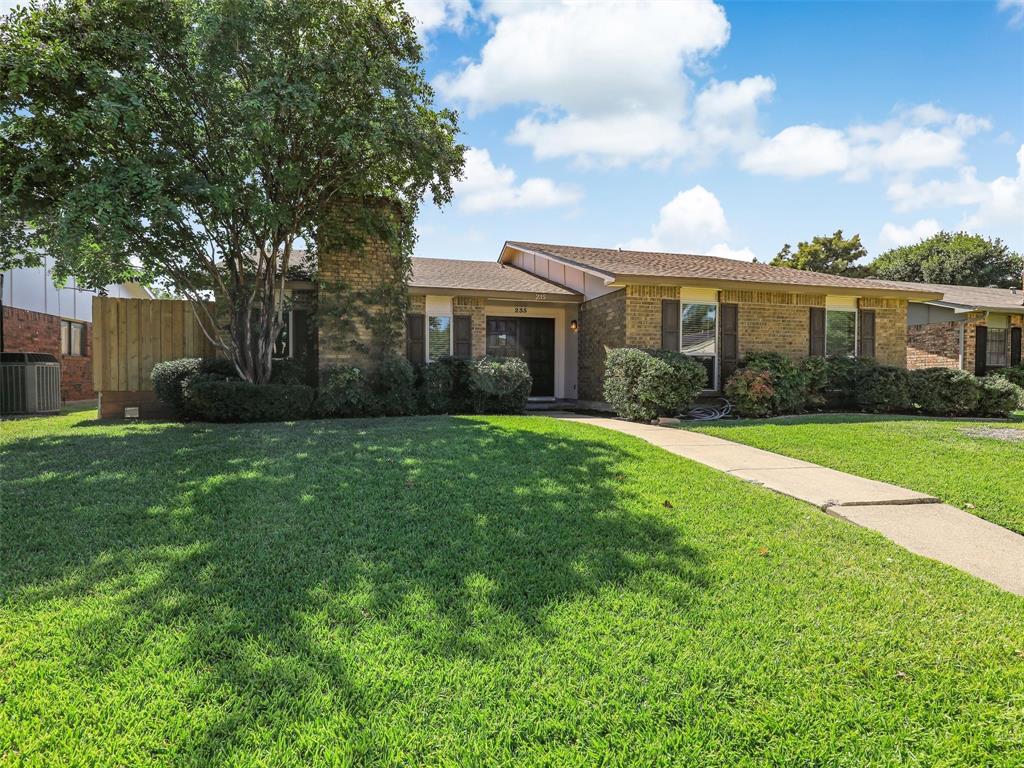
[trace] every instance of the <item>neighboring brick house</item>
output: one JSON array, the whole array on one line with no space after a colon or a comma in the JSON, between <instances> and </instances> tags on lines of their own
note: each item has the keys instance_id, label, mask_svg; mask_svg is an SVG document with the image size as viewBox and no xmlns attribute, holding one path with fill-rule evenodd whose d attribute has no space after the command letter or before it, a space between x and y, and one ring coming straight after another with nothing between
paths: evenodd
<instances>
[{"instance_id":1,"label":"neighboring brick house","mask_svg":"<svg viewBox=\"0 0 1024 768\"><path fill-rule=\"evenodd\" d=\"M97 292L93 290L78 288L73 278L66 287L57 289L52 282L52 261L47 258L42 266L9 270L2 274L2 352L31 352L52 354L61 364L61 397L64 402L87 401L95 398L92 373L92 298ZM110 296L126 298L150 298L150 293L138 284L123 283L106 286L105 292Z\"/></svg>"},{"instance_id":2,"label":"neighboring brick house","mask_svg":"<svg viewBox=\"0 0 1024 768\"><path fill-rule=\"evenodd\" d=\"M907 337L908 351L908 368L944 367L961 369L980 375L1002 367L1020 364L1024 329L1024 290L932 284L897 283L903 286L915 286L942 293L941 298L929 301L914 301L909 304Z\"/></svg>"}]
</instances>

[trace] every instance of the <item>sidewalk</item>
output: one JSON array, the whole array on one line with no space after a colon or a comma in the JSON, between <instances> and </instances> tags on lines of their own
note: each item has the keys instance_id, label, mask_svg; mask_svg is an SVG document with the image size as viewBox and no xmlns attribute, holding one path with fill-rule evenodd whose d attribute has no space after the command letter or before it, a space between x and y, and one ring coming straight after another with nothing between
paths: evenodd
<instances>
[{"instance_id":1,"label":"sidewalk","mask_svg":"<svg viewBox=\"0 0 1024 768\"><path fill-rule=\"evenodd\" d=\"M569 419L609 429L640 438L667 451L814 505L828 513L878 532L911 552L943 562L1024 597L1024 537L924 494L893 485L863 478L700 433L600 417L581 416L569 413L551 413L551 417Z\"/></svg>"}]
</instances>

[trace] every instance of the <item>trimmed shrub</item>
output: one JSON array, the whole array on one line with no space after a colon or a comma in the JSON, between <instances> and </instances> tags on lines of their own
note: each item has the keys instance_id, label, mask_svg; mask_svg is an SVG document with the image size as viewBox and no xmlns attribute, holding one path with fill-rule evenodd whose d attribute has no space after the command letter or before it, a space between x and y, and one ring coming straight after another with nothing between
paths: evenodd
<instances>
[{"instance_id":1,"label":"trimmed shrub","mask_svg":"<svg viewBox=\"0 0 1024 768\"><path fill-rule=\"evenodd\" d=\"M871 359L848 357L830 357L825 360L826 372L826 386L825 393L826 407L841 410L852 410L858 408L856 394L861 378L870 377L877 364Z\"/></svg>"},{"instance_id":2,"label":"trimmed shrub","mask_svg":"<svg viewBox=\"0 0 1024 768\"><path fill-rule=\"evenodd\" d=\"M728 380L724 389L724 393L738 415L750 418L759 418L771 415L775 392L772 372L765 370L757 370L750 368L743 368L736 371Z\"/></svg>"},{"instance_id":3,"label":"trimmed shrub","mask_svg":"<svg viewBox=\"0 0 1024 768\"><path fill-rule=\"evenodd\" d=\"M853 395L857 407L867 412L882 413L890 413L906 411L911 409L909 375L906 370L889 366L872 365L863 368L856 377Z\"/></svg>"},{"instance_id":4,"label":"trimmed shrub","mask_svg":"<svg viewBox=\"0 0 1024 768\"><path fill-rule=\"evenodd\" d=\"M313 389L304 385L270 384L260 385L208 375L199 375L185 382L184 390L189 412L193 416L207 421L225 422L291 421L305 418L309 413L314 397Z\"/></svg>"},{"instance_id":5,"label":"trimmed shrub","mask_svg":"<svg viewBox=\"0 0 1024 768\"><path fill-rule=\"evenodd\" d=\"M281 358L272 360L272 365L270 383L289 384L306 384L307 370L305 365L302 361L290 358Z\"/></svg>"},{"instance_id":6,"label":"trimmed shrub","mask_svg":"<svg viewBox=\"0 0 1024 768\"><path fill-rule=\"evenodd\" d=\"M805 368L794 361L778 353L761 353L746 358L743 367L755 371L766 371L770 373L773 392L769 405L771 414L783 414L798 413L803 410L808 399L808 376Z\"/></svg>"},{"instance_id":7,"label":"trimmed shrub","mask_svg":"<svg viewBox=\"0 0 1024 768\"><path fill-rule=\"evenodd\" d=\"M519 358L502 358L484 357L469 364L469 389L474 411L478 413L520 413L525 407L532 384L532 379L526 362Z\"/></svg>"},{"instance_id":8,"label":"trimmed shrub","mask_svg":"<svg viewBox=\"0 0 1024 768\"><path fill-rule=\"evenodd\" d=\"M469 388L469 364L461 359L447 356L420 366L417 379L417 388L419 407L422 412L435 414L444 413L463 413L472 410Z\"/></svg>"},{"instance_id":9,"label":"trimmed shrub","mask_svg":"<svg viewBox=\"0 0 1024 768\"><path fill-rule=\"evenodd\" d=\"M390 355L381 359L370 370L366 378L370 390L377 405L377 413L390 416L408 415L416 411L415 372L412 365L405 357Z\"/></svg>"},{"instance_id":10,"label":"trimmed shrub","mask_svg":"<svg viewBox=\"0 0 1024 768\"><path fill-rule=\"evenodd\" d=\"M314 410L317 415L325 417L359 417L377 414L381 410L370 388L362 369L348 366L331 366L321 369Z\"/></svg>"},{"instance_id":11,"label":"trimmed shrub","mask_svg":"<svg viewBox=\"0 0 1024 768\"><path fill-rule=\"evenodd\" d=\"M606 355L603 393L605 401L621 416L633 420L648 421L658 416L675 415L689 408L707 383L707 371L701 364L679 353L626 348L610 349Z\"/></svg>"},{"instance_id":12,"label":"trimmed shrub","mask_svg":"<svg viewBox=\"0 0 1024 768\"><path fill-rule=\"evenodd\" d=\"M1004 417L1008 416L1018 409L1024 409L1024 389L1004 377L996 376L988 376L977 380L979 398L975 413L983 416Z\"/></svg>"},{"instance_id":13,"label":"trimmed shrub","mask_svg":"<svg viewBox=\"0 0 1024 768\"><path fill-rule=\"evenodd\" d=\"M184 385L192 379L200 375L218 376L222 378L237 378L234 366L230 361L223 358L182 358L156 363L152 369L151 376L156 396L161 402L169 406L179 415L185 414L188 408L184 395Z\"/></svg>"},{"instance_id":14,"label":"trimmed shrub","mask_svg":"<svg viewBox=\"0 0 1024 768\"><path fill-rule=\"evenodd\" d=\"M910 387L910 398L917 408L928 415L969 415L978 409L980 390L978 379L965 371L947 368L927 368L910 371L908 375Z\"/></svg>"},{"instance_id":15,"label":"trimmed shrub","mask_svg":"<svg viewBox=\"0 0 1024 768\"><path fill-rule=\"evenodd\" d=\"M805 407L813 409L819 409L829 404L831 397L829 361L825 358L815 356L802 359L798 364L804 377L806 386L805 393Z\"/></svg>"},{"instance_id":16,"label":"trimmed shrub","mask_svg":"<svg viewBox=\"0 0 1024 768\"><path fill-rule=\"evenodd\" d=\"M990 374L992 376L1003 378L1020 387L1024 388L1024 365L1010 367L1001 369Z\"/></svg>"}]
</instances>

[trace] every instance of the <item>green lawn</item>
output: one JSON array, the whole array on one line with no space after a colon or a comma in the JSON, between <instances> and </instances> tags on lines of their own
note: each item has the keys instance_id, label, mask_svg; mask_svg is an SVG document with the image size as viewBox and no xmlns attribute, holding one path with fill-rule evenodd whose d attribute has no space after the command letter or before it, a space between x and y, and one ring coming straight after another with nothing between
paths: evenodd
<instances>
[{"instance_id":1,"label":"green lawn","mask_svg":"<svg viewBox=\"0 0 1024 768\"><path fill-rule=\"evenodd\" d=\"M1024 423L965 421L851 414L847 415L819 415L752 421L718 422L695 430L869 478L889 482L929 494L1024 535L1024 442L1003 440L988 436L971 435L969 431L1000 429L1024 430Z\"/></svg>"},{"instance_id":2,"label":"green lawn","mask_svg":"<svg viewBox=\"0 0 1024 768\"><path fill-rule=\"evenodd\" d=\"M708 766L1019 765L1024 749L1024 601L947 567L911 555L873 533L617 433L542 417L430 418L229 426L97 423L80 414L2 423L2 535L0 539L0 764L71 766L527 765Z\"/></svg>"}]
</instances>

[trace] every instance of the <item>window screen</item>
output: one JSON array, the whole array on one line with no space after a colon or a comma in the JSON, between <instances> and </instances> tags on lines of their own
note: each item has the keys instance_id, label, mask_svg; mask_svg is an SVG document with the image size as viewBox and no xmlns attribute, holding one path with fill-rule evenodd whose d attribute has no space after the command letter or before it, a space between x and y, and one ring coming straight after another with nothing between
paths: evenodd
<instances>
[{"instance_id":1,"label":"window screen","mask_svg":"<svg viewBox=\"0 0 1024 768\"><path fill-rule=\"evenodd\" d=\"M430 316L428 320L428 353L429 359L434 360L451 355L451 316Z\"/></svg>"},{"instance_id":2,"label":"window screen","mask_svg":"<svg viewBox=\"0 0 1024 768\"><path fill-rule=\"evenodd\" d=\"M85 324L76 322L63 320L61 322L61 351L62 355L75 356L81 356L85 354Z\"/></svg>"},{"instance_id":3,"label":"window screen","mask_svg":"<svg viewBox=\"0 0 1024 768\"><path fill-rule=\"evenodd\" d=\"M1003 367L1007 366L1007 338L1008 330L1004 328L1000 329L989 327L987 333L986 358L986 365L990 367Z\"/></svg>"},{"instance_id":4,"label":"window screen","mask_svg":"<svg viewBox=\"0 0 1024 768\"><path fill-rule=\"evenodd\" d=\"M846 311L830 311L826 311L826 355L837 357L854 357L856 353L856 312Z\"/></svg>"}]
</instances>

